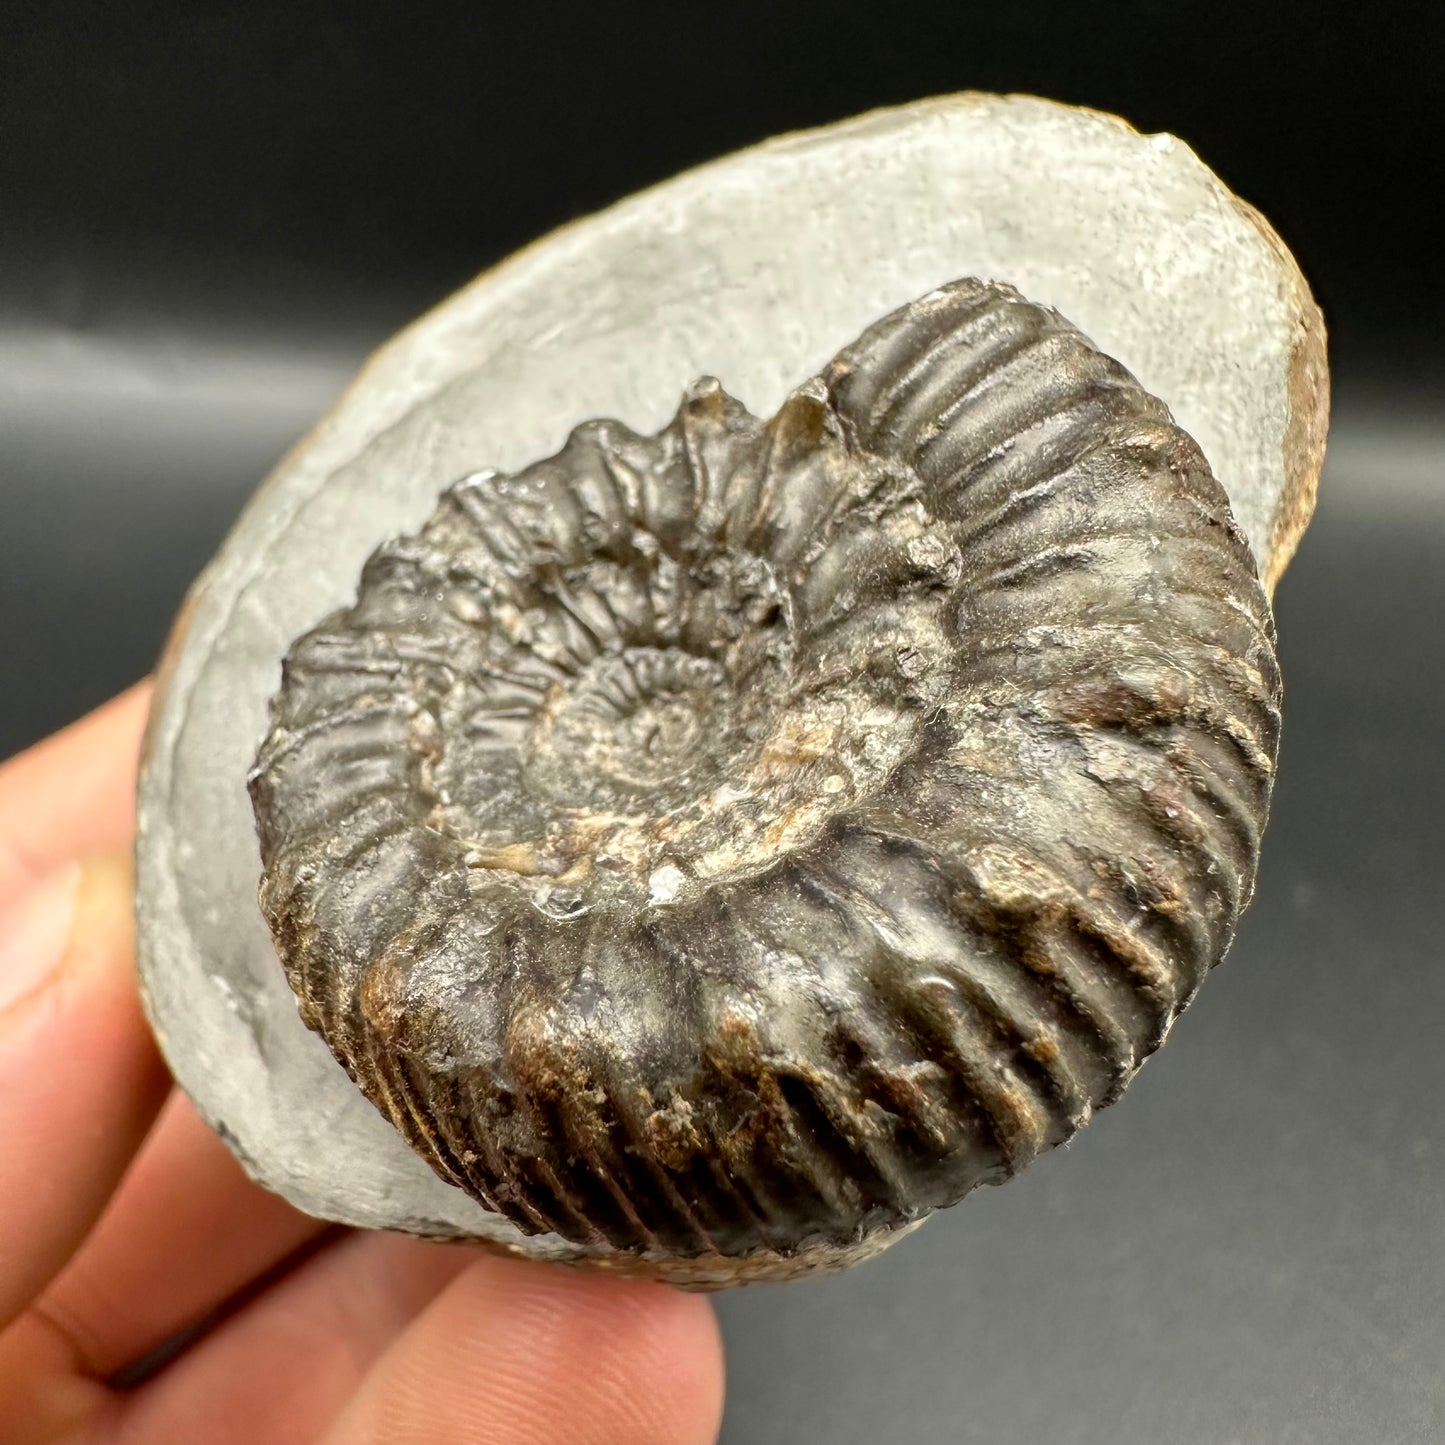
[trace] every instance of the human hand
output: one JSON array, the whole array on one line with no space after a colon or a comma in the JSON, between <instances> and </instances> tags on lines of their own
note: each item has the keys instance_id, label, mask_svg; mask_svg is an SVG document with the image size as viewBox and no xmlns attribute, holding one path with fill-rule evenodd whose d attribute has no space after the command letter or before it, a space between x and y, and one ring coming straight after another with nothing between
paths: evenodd
<instances>
[{"instance_id":1,"label":"human hand","mask_svg":"<svg viewBox=\"0 0 1445 1445\"><path fill-rule=\"evenodd\" d=\"M251 1183L168 1078L139 1007L133 965L131 874L123 853L132 832L135 764L149 691L141 685L62 733L0 767L0 1439L7 1445L230 1445L398 1445L409 1441L532 1445L702 1445L717 1438L723 1371L715 1320L705 1302L659 1285L614 1280L412 1239L329 1228ZM138 1365L166 1342L199 1325L194 1337L161 1369Z\"/></svg>"}]
</instances>

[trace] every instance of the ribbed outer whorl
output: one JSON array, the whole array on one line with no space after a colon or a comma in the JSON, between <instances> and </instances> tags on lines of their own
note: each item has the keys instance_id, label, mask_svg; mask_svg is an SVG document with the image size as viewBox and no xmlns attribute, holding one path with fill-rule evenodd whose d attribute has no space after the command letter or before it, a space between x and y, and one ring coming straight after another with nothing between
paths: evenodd
<instances>
[{"instance_id":1,"label":"ribbed outer whorl","mask_svg":"<svg viewBox=\"0 0 1445 1445\"><path fill-rule=\"evenodd\" d=\"M1224 952L1251 890L1276 756L1279 688L1271 621L1249 550L1200 451L1156 400L1056 314L999 285L962 280L887 316L762 424L709 381L694 387L668 429L643 438L614 422L587 423L559 454L510 477L482 473L451 488L419 535L384 545L367 565L357 602L295 644L251 782L263 854L262 904L306 1021L434 1169L529 1232L552 1231L605 1254L740 1255L852 1244L1011 1175L1114 1099Z\"/></svg>"}]
</instances>

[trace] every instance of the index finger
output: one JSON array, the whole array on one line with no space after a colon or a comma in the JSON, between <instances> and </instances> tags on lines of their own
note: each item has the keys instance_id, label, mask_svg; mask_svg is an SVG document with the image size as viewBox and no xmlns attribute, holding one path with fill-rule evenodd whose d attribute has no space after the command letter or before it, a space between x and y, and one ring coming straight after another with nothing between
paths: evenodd
<instances>
[{"instance_id":1,"label":"index finger","mask_svg":"<svg viewBox=\"0 0 1445 1445\"><path fill-rule=\"evenodd\" d=\"M134 831L134 790L142 734L150 701L151 683L147 680L137 684L67 728L0 765L0 910L64 861L113 850L127 845Z\"/></svg>"}]
</instances>

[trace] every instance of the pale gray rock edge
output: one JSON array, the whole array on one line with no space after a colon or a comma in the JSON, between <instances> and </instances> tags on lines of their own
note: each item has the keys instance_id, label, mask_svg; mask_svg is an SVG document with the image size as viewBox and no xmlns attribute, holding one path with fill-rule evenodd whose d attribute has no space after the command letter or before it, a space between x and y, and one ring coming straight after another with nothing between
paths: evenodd
<instances>
[{"instance_id":1,"label":"pale gray rock edge","mask_svg":"<svg viewBox=\"0 0 1445 1445\"><path fill-rule=\"evenodd\" d=\"M141 783L137 848L139 956L146 1005L176 1078L257 1179L309 1213L346 1223L481 1238L540 1257L569 1258L576 1248L548 1235L529 1240L436 1177L368 1103L300 1020L255 901L259 863L245 781L289 641L353 595L362 562L382 539L417 528L444 486L480 466L515 469L556 449L578 420L610 415L643 432L662 426L695 376L715 374L756 413L771 413L791 386L882 313L964 274L1005 280L1058 309L1162 398L1203 448L1267 572L1276 511L1284 489L1299 305L1280 253L1190 150L1170 137L1141 137L1114 119L1026 98L956 97L904 107L767 144L692 172L545 239L446 302L379 353L336 409L267 481L192 594L163 670Z\"/></svg>"}]
</instances>

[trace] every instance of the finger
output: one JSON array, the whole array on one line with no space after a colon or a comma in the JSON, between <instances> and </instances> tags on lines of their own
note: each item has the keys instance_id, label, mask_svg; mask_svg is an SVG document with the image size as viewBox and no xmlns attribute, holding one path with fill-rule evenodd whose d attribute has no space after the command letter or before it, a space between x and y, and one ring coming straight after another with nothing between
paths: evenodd
<instances>
[{"instance_id":1,"label":"finger","mask_svg":"<svg viewBox=\"0 0 1445 1445\"><path fill-rule=\"evenodd\" d=\"M0 909L67 859L111 851L127 844L133 832L136 765L150 696L150 684L143 681L69 727L0 766Z\"/></svg>"},{"instance_id":2,"label":"finger","mask_svg":"<svg viewBox=\"0 0 1445 1445\"><path fill-rule=\"evenodd\" d=\"M184 1096L175 1091L94 1231L39 1303L43 1317L69 1340L78 1369L106 1379L190 1325L200 1321L328 1228L252 1182ZM4 1342L0 1340L0 1374L5 1370Z\"/></svg>"},{"instance_id":3,"label":"finger","mask_svg":"<svg viewBox=\"0 0 1445 1445\"><path fill-rule=\"evenodd\" d=\"M132 961L132 913L129 863L113 856L83 866L65 865L26 895L0 924L0 1329L46 1285L92 1226L140 1143L166 1093L168 1081L138 1003Z\"/></svg>"},{"instance_id":4,"label":"finger","mask_svg":"<svg viewBox=\"0 0 1445 1445\"><path fill-rule=\"evenodd\" d=\"M393 1235L353 1234L328 1247L270 1289L124 1402L121 1439L140 1441L205 1441L207 1445L314 1445L383 1350L457 1273L476 1257L468 1247L430 1244Z\"/></svg>"},{"instance_id":5,"label":"finger","mask_svg":"<svg viewBox=\"0 0 1445 1445\"><path fill-rule=\"evenodd\" d=\"M475 1445L707 1445L717 1437L722 1407L722 1354L715 1318L705 1300L656 1284L591 1276L512 1259L482 1257L460 1275L383 1357L325 1439L328 1445L427 1445L438 1440Z\"/></svg>"}]
</instances>

